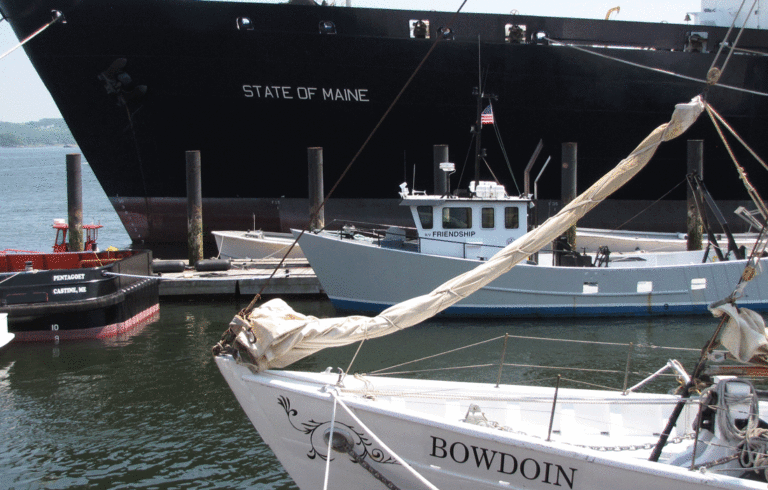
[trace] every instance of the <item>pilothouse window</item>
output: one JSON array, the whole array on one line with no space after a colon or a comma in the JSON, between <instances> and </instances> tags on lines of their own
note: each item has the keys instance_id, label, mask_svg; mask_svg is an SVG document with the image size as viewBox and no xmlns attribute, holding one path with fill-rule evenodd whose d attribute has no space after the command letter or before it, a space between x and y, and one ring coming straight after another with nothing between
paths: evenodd
<instances>
[{"instance_id":1,"label":"pilothouse window","mask_svg":"<svg viewBox=\"0 0 768 490\"><path fill-rule=\"evenodd\" d=\"M471 208L467 207L445 207L442 212L443 229L466 229L472 227L472 217Z\"/></svg>"},{"instance_id":2,"label":"pilothouse window","mask_svg":"<svg viewBox=\"0 0 768 490\"><path fill-rule=\"evenodd\" d=\"M519 211L517 207L505 207L505 229L515 229L519 228Z\"/></svg>"},{"instance_id":3,"label":"pilothouse window","mask_svg":"<svg viewBox=\"0 0 768 490\"><path fill-rule=\"evenodd\" d=\"M420 222L423 229L433 229L433 210L431 206L417 206L417 211Z\"/></svg>"},{"instance_id":4,"label":"pilothouse window","mask_svg":"<svg viewBox=\"0 0 768 490\"><path fill-rule=\"evenodd\" d=\"M487 229L495 227L495 221L494 208L482 208L481 213L481 224L482 228Z\"/></svg>"}]
</instances>

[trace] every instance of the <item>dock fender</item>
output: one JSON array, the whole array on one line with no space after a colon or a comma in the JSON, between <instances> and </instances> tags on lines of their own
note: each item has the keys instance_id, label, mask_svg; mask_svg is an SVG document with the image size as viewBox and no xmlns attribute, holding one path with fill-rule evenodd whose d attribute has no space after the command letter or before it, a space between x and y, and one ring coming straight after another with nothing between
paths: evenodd
<instances>
[{"instance_id":1,"label":"dock fender","mask_svg":"<svg viewBox=\"0 0 768 490\"><path fill-rule=\"evenodd\" d=\"M228 271L231 267L231 259L204 259L197 262L195 266L196 271Z\"/></svg>"}]
</instances>

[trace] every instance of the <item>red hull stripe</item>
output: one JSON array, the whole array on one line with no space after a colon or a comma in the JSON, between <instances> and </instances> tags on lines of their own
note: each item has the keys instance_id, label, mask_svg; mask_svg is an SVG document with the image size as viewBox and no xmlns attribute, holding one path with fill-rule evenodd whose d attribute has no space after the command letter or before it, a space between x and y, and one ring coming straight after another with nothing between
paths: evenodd
<instances>
[{"instance_id":1,"label":"red hull stripe","mask_svg":"<svg viewBox=\"0 0 768 490\"><path fill-rule=\"evenodd\" d=\"M151 307L124 321L105 326L80 329L53 331L15 332L15 337L14 342L41 341L71 340L84 339L95 339L106 338L125 333L137 327L145 325L155 319L159 313L159 304L156 304Z\"/></svg>"}]
</instances>

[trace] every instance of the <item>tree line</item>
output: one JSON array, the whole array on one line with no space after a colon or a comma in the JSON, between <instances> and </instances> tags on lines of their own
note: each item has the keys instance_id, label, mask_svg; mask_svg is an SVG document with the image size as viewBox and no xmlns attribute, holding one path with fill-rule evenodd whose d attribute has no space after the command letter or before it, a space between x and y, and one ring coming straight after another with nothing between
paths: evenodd
<instances>
[{"instance_id":1,"label":"tree line","mask_svg":"<svg viewBox=\"0 0 768 490\"><path fill-rule=\"evenodd\" d=\"M48 146L57 145L76 145L75 140L62 118L56 119L42 119L38 121L21 123L0 122L0 147Z\"/></svg>"}]
</instances>

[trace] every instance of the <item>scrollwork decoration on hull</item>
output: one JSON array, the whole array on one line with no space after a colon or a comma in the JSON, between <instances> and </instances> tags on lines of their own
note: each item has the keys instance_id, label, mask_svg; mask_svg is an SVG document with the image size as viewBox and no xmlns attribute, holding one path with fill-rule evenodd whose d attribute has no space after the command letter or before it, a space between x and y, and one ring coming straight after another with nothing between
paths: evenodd
<instances>
[{"instance_id":1,"label":"scrollwork decoration on hull","mask_svg":"<svg viewBox=\"0 0 768 490\"><path fill-rule=\"evenodd\" d=\"M325 461L328 457L328 441L331 425L331 420L321 422L311 419L306 422L297 421L298 411L291 407L290 399L284 396L278 396L278 403L284 410L291 426L296 430L309 436L312 448L307 455L311 459L319 458ZM336 420L334 424L334 447L336 447L336 437L345 438L348 445L343 452L348 453L352 450L357 461L351 456L352 461L356 462L367 459L382 464L400 464L395 460L389 457L380 448L374 447L364 433L357 430L354 427Z\"/></svg>"}]
</instances>

